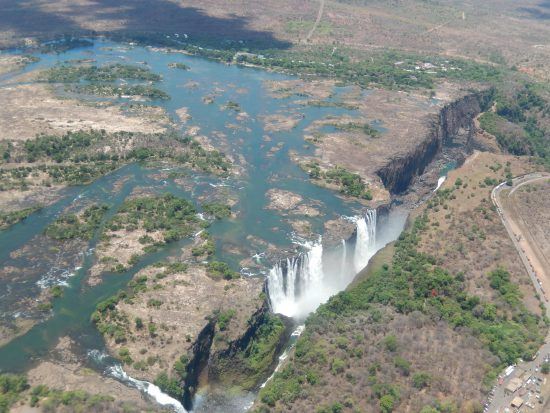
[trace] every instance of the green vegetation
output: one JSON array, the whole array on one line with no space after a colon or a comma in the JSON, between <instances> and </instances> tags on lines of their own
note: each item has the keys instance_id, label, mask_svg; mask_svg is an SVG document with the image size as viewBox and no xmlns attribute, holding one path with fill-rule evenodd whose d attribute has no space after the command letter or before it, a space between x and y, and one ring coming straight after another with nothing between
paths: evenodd
<instances>
[{"instance_id":1,"label":"green vegetation","mask_svg":"<svg viewBox=\"0 0 550 413\"><path fill-rule=\"evenodd\" d=\"M189 66L185 64L180 62L175 62L177 63L171 63L167 66L170 68L174 68L187 71L188 70L190 70L190 68Z\"/></svg>"},{"instance_id":2,"label":"green vegetation","mask_svg":"<svg viewBox=\"0 0 550 413\"><path fill-rule=\"evenodd\" d=\"M388 335L388 336L384 338L383 343L384 346L387 351L394 352L397 350L397 341L395 335Z\"/></svg>"},{"instance_id":3,"label":"green vegetation","mask_svg":"<svg viewBox=\"0 0 550 413\"><path fill-rule=\"evenodd\" d=\"M63 288L59 285L56 285L52 287L51 286L50 291L52 297L57 298L62 297L64 293L64 292Z\"/></svg>"},{"instance_id":4,"label":"green vegetation","mask_svg":"<svg viewBox=\"0 0 550 413\"><path fill-rule=\"evenodd\" d=\"M40 53L62 53L69 50L76 48L90 47L93 46L93 42L89 40L76 38L72 36L68 35L64 35L64 37L54 42L44 43L40 44L39 49Z\"/></svg>"},{"instance_id":5,"label":"green vegetation","mask_svg":"<svg viewBox=\"0 0 550 413\"><path fill-rule=\"evenodd\" d=\"M157 74L153 73L147 68L138 66L118 64L114 64L101 66L75 65L62 64L46 70L42 75L41 80L46 82L55 83L62 83L66 84L65 89L72 92L77 93L89 94L99 96L138 96L153 99L165 100L171 98L168 94L161 90L148 84L135 84L136 81L158 82L162 78ZM120 80L135 82L130 84L120 84Z\"/></svg>"},{"instance_id":6,"label":"green vegetation","mask_svg":"<svg viewBox=\"0 0 550 413\"><path fill-rule=\"evenodd\" d=\"M144 33L128 36L119 35L118 40L129 40L146 45L154 44L184 50L188 53L229 63L247 64L295 74L333 78L343 83L369 87L376 86L391 89L433 88L435 82L441 79L450 79L489 82L496 82L502 78L502 70L497 66L444 56L429 56L392 50L368 52L340 45L336 50L332 45L310 46L306 48L293 49L275 48L261 40L247 41L246 45L236 42L211 38L201 39L194 39L192 43L152 33ZM303 31L311 22L289 22L292 30L298 28ZM331 29L326 23L321 22L317 29L322 31Z\"/></svg>"},{"instance_id":7,"label":"green vegetation","mask_svg":"<svg viewBox=\"0 0 550 413\"><path fill-rule=\"evenodd\" d=\"M344 124L335 122L330 124L332 126L338 129L346 131L350 131L352 132L357 131L362 133L372 138L376 138L380 136L380 132L374 128L368 123L360 124L361 123L349 122Z\"/></svg>"},{"instance_id":8,"label":"green vegetation","mask_svg":"<svg viewBox=\"0 0 550 413\"><path fill-rule=\"evenodd\" d=\"M129 96L132 97L136 96L156 100L170 100L170 95L158 88L148 85L115 85L93 84L88 85L76 85L66 88L72 92L100 96L111 97L115 96L120 98L121 97Z\"/></svg>"},{"instance_id":9,"label":"green vegetation","mask_svg":"<svg viewBox=\"0 0 550 413\"><path fill-rule=\"evenodd\" d=\"M148 232L158 231L162 231L163 237L166 243L172 242L192 235L198 220L196 216L196 210L192 203L184 199L178 198L171 194L166 194L162 196L135 198L124 202L118 212L106 226L112 231L117 231L122 230L131 231L140 227L144 229Z\"/></svg>"},{"instance_id":10,"label":"green vegetation","mask_svg":"<svg viewBox=\"0 0 550 413\"><path fill-rule=\"evenodd\" d=\"M63 407L68 407L70 411L78 412L93 411L108 411L112 403L115 399L111 396L97 395L92 395L82 390L66 391L56 390L50 389L42 384L33 388L30 393L30 403L31 407L40 407L40 411L49 412L59 411Z\"/></svg>"},{"instance_id":11,"label":"green vegetation","mask_svg":"<svg viewBox=\"0 0 550 413\"><path fill-rule=\"evenodd\" d=\"M20 398L22 393L28 388L27 380L26 377L22 376L7 374L0 374L0 413L7 413L10 411L10 407Z\"/></svg>"},{"instance_id":12,"label":"green vegetation","mask_svg":"<svg viewBox=\"0 0 550 413\"><path fill-rule=\"evenodd\" d=\"M216 261L212 261L207 264L207 272L208 276L214 279L222 279L229 280L236 279L240 278L240 274L237 272L232 270L227 263L223 262Z\"/></svg>"},{"instance_id":13,"label":"green vegetation","mask_svg":"<svg viewBox=\"0 0 550 413\"><path fill-rule=\"evenodd\" d=\"M88 240L92 238L95 232L99 227L104 216L108 208L106 205L99 206L93 205L84 210L81 215L67 214L58 218L45 229L45 234L50 237L57 240L62 240L77 239Z\"/></svg>"},{"instance_id":14,"label":"green vegetation","mask_svg":"<svg viewBox=\"0 0 550 413\"><path fill-rule=\"evenodd\" d=\"M422 372L418 372L412 375L413 386L416 388L421 389L429 386L431 382L431 377L428 373Z\"/></svg>"},{"instance_id":15,"label":"green vegetation","mask_svg":"<svg viewBox=\"0 0 550 413\"><path fill-rule=\"evenodd\" d=\"M166 372L160 372L154 380L154 384L158 386L162 391L173 397L177 399L181 399L183 394L183 388L180 382L177 378L170 378Z\"/></svg>"},{"instance_id":16,"label":"green vegetation","mask_svg":"<svg viewBox=\"0 0 550 413\"><path fill-rule=\"evenodd\" d=\"M126 332L124 326L126 324L125 320L121 320L116 310L116 305L118 301L129 297L125 291L121 291L116 295L112 296L96 305L96 310L91 317L91 321L95 323L99 332L103 335L113 338L116 343L121 343L127 341Z\"/></svg>"},{"instance_id":17,"label":"green vegetation","mask_svg":"<svg viewBox=\"0 0 550 413\"><path fill-rule=\"evenodd\" d=\"M226 103L223 107L223 108L228 110L232 110L236 112L240 112L241 110L239 103L230 100L226 102Z\"/></svg>"},{"instance_id":18,"label":"green vegetation","mask_svg":"<svg viewBox=\"0 0 550 413\"><path fill-rule=\"evenodd\" d=\"M349 110L357 110L358 106L356 105L344 102L335 101L317 100L309 100L305 103L309 106L318 107L340 107Z\"/></svg>"},{"instance_id":19,"label":"green vegetation","mask_svg":"<svg viewBox=\"0 0 550 413\"><path fill-rule=\"evenodd\" d=\"M206 172L220 173L223 175L227 175L231 164L226 160L225 155L220 152L215 150L209 151L206 150L197 142L188 137L179 140L190 147L190 151L176 157L176 160L182 163L188 163L193 167Z\"/></svg>"},{"instance_id":20,"label":"green vegetation","mask_svg":"<svg viewBox=\"0 0 550 413\"><path fill-rule=\"evenodd\" d=\"M429 223L429 216L425 214L415 220L410 230L403 232L395 244L395 252L391 264L382 266L368 277L330 299L308 318L305 331L298 340L293 358L260 392L260 401L269 406L291 406L294 400L307 396L318 381L307 379L329 369L333 375L345 376L349 365L354 365L353 357L361 357L362 352L346 351L344 359L342 353L332 356L336 348L340 348L343 341L337 338L332 344L318 337L327 337L327 332L341 329L345 322L355 323L362 317L380 321L380 306L388 306L399 313L408 314L415 312L423 313L435 320L444 320L453 328L460 328L463 333L469 332L492 353L496 356L496 361L489 367L488 377L494 377L503 367L515 363L519 358L531 359L543 341L544 320L528 311L521 302L519 290L510 281L510 276L505 269L497 269L489 274L491 286L499 292L504 301L498 306L479 297L466 293L464 276L459 272L453 274L438 265L435 258L417 250L417 246ZM368 381L371 391L377 396L381 410L383 404L394 410L399 402L399 391L386 383L379 382L376 377L377 368L374 364ZM410 384L420 389L431 386L432 378L429 373L421 371L411 371L409 362L396 354L393 358L395 366L403 376L411 375ZM399 344L394 335L387 335L380 344L388 353L393 354L399 351ZM442 201L452 196L454 189L447 189L437 194ZM345 348L353 348L360 345L356 343Z\"/></svg>"},{"instance_id":21,"label":"green vegetation","mask_svg":"<svg viewBox=\"0 0 550 413\"><path fill-rule=\"evenodd\" d=\"M500 359L497 369L520 358L529 359L536 351L541 339L539 330L540 318L530 313L519 303L515 303L516 315L512 318L497 312L493 304L482 302L480 298L466 295L463 286L463 278L449 274L446 270L436 265L433 257L417 252L415 248L422 230L428 224L428 218L425 216L416 220L412 230L402 234L396 244L396 252L391 266L380 271L351 290L340 294L332 298L327 305L320 308L317 316L330 318L337 314L351 314L356 311L369 308L372 303L390 305L400 312L407 313L412 311L435 312L454 327L467 326ZM495 282L495 286L502 287L502 282ZM507 295L511 293L507 290L503 289Z\"/></svg>"},{"instance_id":22,"label":"green vegetation","mask_svg":"<svg viewBox=\"0 0 550 413\"><path fill-rule=\"evenodd\" d=\"M126 364L132 364L133 361L130 355L130 352L128 348L123 347L119 349L118 355L119 357L122 362Z\"/></svg>"},{"instance_id":23,"label":"green vegetation","mask_svg":"<svg viewBox=\"0 0 550 413\"><path fill-rule=\"evenodd\" d=\"M17 223L24 220L29 216L34 213L40 210L43 206L37 205L35 206L16 211L10 212L0 212L0 230L4 230Z\"/></svg>"},{"instance_id":24,"label":"green vegetation","mask_svg":"<svg viewBox=\"0 0 550 413\"><path fill-rule=\"evenodd\" d=\"M231 207L228 205L220 203L206 203L202 205L203 210L209 215L213 216L217 219L227 218L231 216Z\"/></svg>"},{"instance_id":25,"label":"green vegetation","mask_svg":"<svg viewBox=\"0 0 550 413\"><path fill-rule=\"evenodd\" d=\"M97 178L113 171L118 166L114 163L95 162L88 164L64 165L40 165L34 168L28 167L20 167L13 169L0 169L0 190L18 189L27 190L32 184L25 179L28 177L33 177L43 173L47 175L48 179L44 179L41 184L48 188L54 184L83 185L91 182Z\"/></svg>"},{"instance_id":26,"label":"green vegetation","mask_svg":"<svg viewBox=\"0 0 550 413\"><path fill-rule=\"evenodd\" d=\"M521 306L521 301L522 295L520 291L518 286L510 281L510 276L509 272L502 268L498 268L489 274L490 286L494 289L499 291L503 298L511 307L516 308Z\"/></svg>"},{"instance_id":27,"label":"green vegetation","mask_svg":"<svg viewBox=\"0 0 550 413\"><path fill-rule=\"evenodd\" d=\"M221 331L225 331L230 320L234 317L236 313L234 309L230 309L228 310L217 314L217 323L218 327Z\"/></svg>"},{"instance_id":28,"label":"green vegetation","mask_svg":"<svg viewBox=\"0 0 550 413\"><path fill-rule=\"evenodd\" d=\"M44 72L41 79L51 83L76 83L84 81L91 82L112 82L118 80L129 80L156 81L162 80L160 76L152 72L146 68L132 65L114 64L99 66L86 66L82 65L78 66L63 64L50 68Z\"/></svg>"},{"instance_id":29,"label":"green vegetation","mask_svg":"<svg viewBox=\"0 0 550 413\"><path fill-rule=\"evenodd\" d=\"M308 170L309 176L313 179L320 179L325 181L329 184L333 184L341 187L340 192L346 195L367 200L372 200L372 195L367 186L359 175L348 171L344 168L338 166L332 169L326 171L322 171L317 163L312 162L305 165L304 167Z\"/></svg>"},{"instance_id":30,"label":"green vegetation","mask_svg":"<svg viewBox=\"0 0 550 413\"><path fill-rule=\"evenodd\" d=\"M399 356L395 357L394 362L395 367L399 369L402 375L407 376L409 376L410 372L410 368L411 366L410 362Z\"/></svg>"},{"instance_id":31,"label":"green vegetation","mask_svg":"<svg viewBox=\"0 0 550 413\"><path fill-rule=\"evenodd\" d=\"M173 365L174 376L169 375L167 372L162 372L158 374L154 381L154 382L162 391L179 400L182 398L184 390L184 383L187 376L187 370L189 359L186 355L182 355Z\"/></svg>"},{"instance_id":32,"label":"green vegetation","mask_svg":"<svg viewBox=\"0 0 550 413\"><path fill-rule=\"evenodd\" d=\"M443 78L480 81L495 80L500 77L500 72L495 67L458 59L451 59L435 56L423 56L394 51L364 53L353 49L339 48L335 52L331 46L324 46L295 52L289 51L262 51L262 58L248 55L243 55L238 58L240 62L297 73L334 78L346 83L358 85L362 87L378 86L391 89L426 88L432 88L436 80ZM419 69L419 62L423 63Z\"/></svg>"},{"instance_id":33,"label":"green vegetation","mask_svg":"<svg viewBox=\"0 0 550 413\"><path fill-rule=\"evenodd\" d=\"M189 137L182 137L173 132L146 135L128 132L120 132L108 134L103 130L99 131L83 131L69 132L62 136L40 135L18 147L0 141L0 147L5 148L3 159L0 163L19 162L27 161L31 165L6 168L0 168L0 190L18 189L25 190L34 185L39 185L49 187L55 184L79 185L88 183L99 177L112 171L126 163L133 162L167 160L210 173L227 176L231 166L224 154L217 151L207 151L200 144ZM127 146L133 148L128 150Z\"/></svg>"},{"instance_id":34,"label":"green vegetation","mask_svg":"<svg viewBox=\"0 0 550 413\"><path fill-rule=\"evenodd\" d=\"M245 341L243 346L235 351L223 356L219 361L220 365L220 369L223 373L221 379L234 386L237 382L242 389L253 389L262 380L264 380L277 356L277 350L285 332L285 326L281 320L276 314L265 313L253 316L254 317L248 321L248 325L258 325L259 327L249 341Z\"/></svg>"},{"instance_id":35,"label":"green vegetation","mask_svg":"<svg viewBox=\"0 0 550 413\"><path fill-rule=\"evenodd\" d=\"M543 86L533 83L522 83L515 85L512 91L504 91L501 86L494 95L494 100L496 104L496 112L486 112L480 118L480 126L488 132L494 135L502 148L515 155L536 155L548 166L550 166L550 132L547 125L543 120L550 112L550 102L541 94Z\"/></svg>"},{"instance_id":36,"label":"green vegetation","mask_svg":"<svg viewBox=\"0 0 550 413\"><path fill-rule=\"evenodd\" d=\"M481 128L496 137L498 144L509 152L516 155L525 155L530 153L529 143L526 141L527 137L524 131L520 129L519 131L515 128L511 128L509 122L504 118L493 112L487 112L482 114L479 119Z\"/></svg>"},{"instance_id":37,"label":"green vegetation","mask_svg":"<svg viewBox=\"0 0 550 413\"><path fill-rule=\"evenodd\" d=\"M82 150L105 138L105 133L101 131L79 131L75 132L67 132L64 136L44 135L40 135L33 139L25 141L24 145L27 161L32 163L39 159L50 159L59 163L70 160L74 162L107 160L107 157L97 156L91 159L82 156Z\"/></svg>"},{"instance_id":38,"label":"green vegetation","mask_svg":"<svg viewBox=\"0 0 550 413\"><path fill-rule=\"evenodd\" d=\"M192 248L192 255L195 257L201 257L205 255L211 256L214 255L216 249L214 241L210 234L206 231L203 231L200 235L201 239L204 240L201 244L197 246Z\"/></svg>"}]
</instances>

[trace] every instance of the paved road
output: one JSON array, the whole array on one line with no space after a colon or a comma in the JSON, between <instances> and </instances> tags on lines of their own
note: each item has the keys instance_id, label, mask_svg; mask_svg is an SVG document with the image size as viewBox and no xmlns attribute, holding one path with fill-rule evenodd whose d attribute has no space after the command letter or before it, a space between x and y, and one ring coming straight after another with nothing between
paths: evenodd
<instances>
[{"instance_id":1,"label":"paved road","mask_svg":"<svg viewBox=\"0 0 550 413\"><path fill-rule=\"evenodd\" d=\"M537 293L539 294L545 305L547 317L550 316L550 303L543 292L541 284L537 277L546 277L550 281L550 274L536 273L531 262L535 262L539 259L532 251L529 246L525 244L529 238L525 237L518 225L516 225L508 214L502 207L500 196L503 189L511 189L506 183L502 183L493 189L491 196L492 201L497 208L498 214L510 237L521 259ZM535 360L526 362L521 362L509 376L503 378L503 382L495 387L492 399L487 408L487 413L498 413L511 412L515 411L510 406L511 401L518 394L506 395L504 390L508 383L514 378L520 376L521 372L529 372L535 376L541 377L538 371L540 366L550 352L550 334L546 337L544 345L541 348ZM507 194L509 196L523 185L541 180L550 178L550 174L540 173L534 173L513 179L513 189ZM529 386L532 390L532 400L535 400L536 389L541 387L535 380ZM540 405L535 405L535 407L545 409ZM524 246L519 243L523 238ZM540 268L540 264L535 266Z\"/></svg>"}]
</instances>

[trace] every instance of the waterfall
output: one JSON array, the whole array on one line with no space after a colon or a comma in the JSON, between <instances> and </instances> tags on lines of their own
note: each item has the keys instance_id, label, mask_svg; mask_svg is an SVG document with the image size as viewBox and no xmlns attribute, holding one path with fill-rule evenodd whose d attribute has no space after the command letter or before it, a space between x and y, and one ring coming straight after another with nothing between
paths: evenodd
<instances>
[{"instance_id":1,"label":"waterfall","mask_svg":"<svg viewBox=\"0 0 550 413\"><path fill-rule=\"evenodd\" d=\"M340 277L343 278L345 277L347 266L347 261L346 263L347 257L346 242L343 238L342 240L342 259L340 271Z\"/></svg>"},{"instance_id":2,"label":"waterfall","mask_svg":"<svg viewBox=\"0 0 550 413\"><path fill-rule=\"evenodd\" d=\"M365 216L357 220L357 230L354 257L354 264L356 273L362 270L367 264L369 260L375 252L374 247L376 235L376 223L377 217L376 210L369 210Z\"/></svg>"},{"instance_id":3,"label":"waterfall","mask_svg":"<svg viewBox=\"0 0 550 413\"><path fill-rule=\"evenodd\" d=\"M135 379L131 377L123 370L121 365L113 365L108 370L109 374L113 377L124 383L128 384L147 394L156 401L159 405L171 408L175 413L187 413L187 412L181 403L177 400L162 392L159 387L149 382Z\"/></svg>"},{"instance_id":4,"label":"waterfall","mask_svg":"<svg viewBox=\"0 0 550 413\"><path fill-rule=\"evenodd\" d=\"M112 359L108 354L103 351L95 349L88 351L87 357L99 367L106 368L105 373L109 376L129 386L133 387L146 394L153 399L160 405L169 408L176 413L188 413L187 411L179 401L165 393L157 386L149 382L136 379L130 376L125 372L120 364Z\"/></svg>"},{"instance_id":5,"label":"waterfall","mask_svg":"<svg viewBox=\"0 0 550 413\"><path fill-rule=\"evenodd\" d=\"M305 250L302 254L279 261L271 269L267 277L269 296L273 311L289 317L301 318L305 317L322 303L327 301L329 297L344 289L352 280L356 273L365 267L375 251L376 227L377 216L375 210L370 210L363 216L355 219L356 227L356 235L355 246L348 251L348 241L342 240L342 247L332 251L324 251L322 241L302 244Z\"/></svg>"},{"instance_id":6,"label":"waterfall","mask_svg":"<svg viewBox=\"0 0 550 413\"><path fill-rule=\"evenodd\" d=\"M270 271L268 275L268 286L270 298L274 312L286 315L290 317L296 315L304 304L312 285L321 285L324 277L322 260L323 256L323 247L321 241L313 244L309 243L304 244L306 252L296 257L291 257L277 263Z\"/></svg>"},{"instance_id":7,"label":"waterfall","mask_svg":"<svg viewBox=\"0 0 550 413\"><path fill-rule=\"evenodd\" d=\"M445 181L446 180L446 176L441 176L443 177L439 177L436 188L435 188L433 192L436 192L442 185Z\"/></svg>"}]
</instances>

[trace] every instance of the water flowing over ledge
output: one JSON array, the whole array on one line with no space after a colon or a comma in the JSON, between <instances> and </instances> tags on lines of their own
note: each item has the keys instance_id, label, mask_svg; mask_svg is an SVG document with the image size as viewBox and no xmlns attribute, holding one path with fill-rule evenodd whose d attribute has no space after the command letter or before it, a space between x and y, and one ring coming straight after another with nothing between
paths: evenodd
<instances>
[{"instance_id":1,"label":"water flowing over ledge","mask_svg":"<svg viewBox=\"0 0 550 413\"><path fill-rule=\"evenodd\" d=\"M136 388L149 396L156 401L159 405L172 407L175 413L187 413L187 411L179 401L162 392L158 386L148 382L135 379L131 377L123 370L121 365L116 365L109 368L109 374L120 381Z\"/></svg>"},{"instance_id":2,"label":"water flowing over ledge","mask_svg":"<svg viewBox=\"0 0 550 413\"><path fill-rule=\"evenodd\" d=\"M355 219L356 227L356 237L349 240L342 240L341 246L328 250L324 249L321 241L304 243L305 252L295 257L291 257L279 262L268 272L268 288L270 301L274 312L298 319L304 318L333 295L346 288L358 272L362 270L376 251L376 236L377 214L376 210L368 210L364 216Z\"/></svg>"},{"instance_id":3,"label":"water flowing over ledge","mask_svg":"<svg viewBox=\"0 0 550 413\"><path fill-rule=\"evenodd\" d=\"M127 374L119 363L113 363L106 368L105 373L109 376L131 387L134 387L154 400L160 405L166 407L170 407L176 413L188 413L187 411L179 401L165 393L163 393L159 387L149 382L140 380L133 378ZM92 359L96 364L103 365L108 364L111 358L105 353L97 350L92 350L88 352L88 357Z\"/></svg>"}]
</instances>

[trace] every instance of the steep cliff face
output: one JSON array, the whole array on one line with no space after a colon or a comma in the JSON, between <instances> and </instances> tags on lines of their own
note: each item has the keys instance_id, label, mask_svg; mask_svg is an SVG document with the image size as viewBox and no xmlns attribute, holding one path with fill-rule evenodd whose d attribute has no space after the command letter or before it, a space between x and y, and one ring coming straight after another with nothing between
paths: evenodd
<instances>
[{"instance_id":1,"label":"steep cliff face","mask_svg":"<svg viewBox=\"0 0 550 413\"><path fill-rule=\"evenodd\" d=\"M210 356L210 351L214 337L216 324L214 320L210 320L200 333L197 338L192 348L192 355L186 369L186 378L183 387L183 404L186 409L192 409L192 400L199 383L199 379L202 371L207 364Z\"/></svg>"},{"instance_id":2,"label":"steep cliff face","mask_svg":"<svg viewBox=\"0 0 550 413\"><path fill-rule=\"evenodd\" d=\"M183 388L184 392L184 406L191 410L193 397L198 387L207 383L214 392L216 388L225 389L229 388L247 390L253 389L269 376L278 360L278 356L281 352L291 333L291 323L283 317L272 313L269 305L269 301L266 295L264 301L249 318L244 329L239 325L224 324L220 317L211 319L196 339L189 356Z\"/></svg>"},{"instance_id":3,"label":"steep cliff face","mask_svg":"<svg viewBox=\"0 0 550 413\"><path fill-rule=\"evenodd\" d=\"M290 320L286 320L283 316L272 314L267 298L264 304L250 319L247 330L236 340L227 344L219 349L213 348L208 367L208 376L210 382L232 387L236 387L246 390L250 390L256 387L270 375L276 365L278 358L292 331Z\"/></svg>"},{"instance_id":4,"label":"steep cliff face","mask_svg":"<svg viewBox=\"0 0 550 413\"><path fill-rule=\"evenodd\" d=\"M428 118L430 132L421 143L408 153L394 157L385 165L376 172L387 189L393 194L403 193L409 186L415 177L423 173L425 169L438 153L447 148L453 148L456 157L469 153L473 148L473 138L475 130L474 120L477 115L486 109L492 97L492 89L484 89L467 95L443 107L438 114Z\"/></svg>"}]
</instances>

